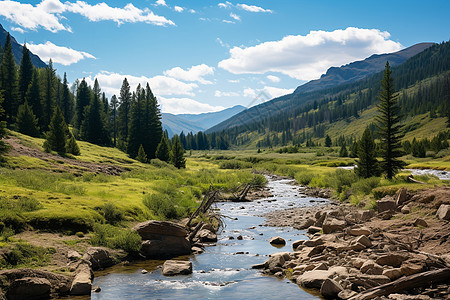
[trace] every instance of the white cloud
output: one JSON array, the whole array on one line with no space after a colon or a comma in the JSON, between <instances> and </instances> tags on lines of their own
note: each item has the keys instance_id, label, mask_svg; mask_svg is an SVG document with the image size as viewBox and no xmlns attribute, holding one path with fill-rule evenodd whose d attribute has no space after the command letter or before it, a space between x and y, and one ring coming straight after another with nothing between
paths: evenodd
<instances>
[{"instance_id":1,"label":"white cloud","mask_svg":"<svg viewBox=\"0 0 450 300\"><path fill-rule=\"evenodd\" d=\"M197 12L193 9L189 9L189 13L192 13L193 14Z\"/></svg>"},{"instance_id":2,"label":"white cloud","mask_svg":"<svg viewBox=\"0 0 450 300\"><path fill-rule=\"evenodd\" d=\"M306 35L287 36L280 40L266 42L250 47L234 47L229 50L231 57L220 62L217 66L234 74L263 74L267 72L279 72L300 80L309 80L319 78L330 66L340 66L356 60L360 60L376 53L387 53L397 51L403 48L402 44L390 40L390 34L376 29L364 29L349 27L347 29L328 32L324 31L312 31Z\"/></svg>"},{"instance_id":3,"label":"white cloud","mask_svg":"<svg viewBox=\"0 0 450 300\"><path fill-rule=\"evenodd\" d=\"M154 94L158 96L171 95L182 95L195 96L193 90L199 86L193 83L185 83L173 78L160 75L152 77L125 75L111 72L103 71L94 76L85 78L89 85L93 85L95 78L97 78L102 89L109 96L114 94L118 95L124 78L127 78L132 90L135 90L138 84L144 87L148 82Z\"/></svg>"},{"instance_id":4,"label":"white cloud","mask_svg":"<svg viewBox=\"0 0 450 300\"><path fill-rule=\"evenodd\" d=\"M38 55L42 60L47 61L51 58L54 63L58 63L67 66L76 63L81 60L87 58L96 59L94 56L86 52L80 51L75 50L67 47L58 46L48 41L44 44L36 44L30 43L26 45L33 53Z\"/></svg>"},{"instance_id":5,"label":"white cloud","mask_svg":"<svg viewBox=\"0 0 450 300\"><path fill-rule=\"evenodd\" d=\"M268 86L264 86L264 88L260 89L256 89L248 88L244 89L243 93L244 97L255 98L262 93L267 95L270 99L293 93L295 89L287 89L279 88Z\"/></svg>"},{"instance_id":6,"label":"white cloud","mask_svg":"<svg viewBox=\"0 0 450 300\"><path fill-rule=\"evenodd\" d=\"M19 27L11 27L10 29L13 31L18 32L22 34L26 32L21 28Z\"/></svg>"},{"instance_id":7,"label":"white cloud","mask_svg":"<svg viewBox=\"0 0 450 300\"><path fill-rule=\"evenodd\" d=\"M116 7L112 7L103 2L95 5L90 5L84 1L68 2L63 3L58 0L43 0L35 6L30 4L13 1L0 1L0 15L3 16L11 22L23 28L32 30L36 30L40 27L52 32L65 31L71 32L71 27L61 24L61 20L66 18L62 14L67 12L79 14L94 22L109 20L115 21L119 25L126 22L134 23L137 22L143 22L160 26L175 25L173 21L167 19L163 16L156 15L147 8L142 9L136 8L133 4L129 3L122 8Z\"/></svg>"},{"instance_id":8,"label":"white cloud","mask_svg":"<svg viewBox=\"0 0 450 300\"><path fill-rule=\"evenodd\" d=\"M241 81L238 79L236 80L228 80L228 82L233 83L238 83Z\"/></svg>"},{"instance_id":9,"label":"white cloud","mask_svg":"<svg viewBox=\"0 0 450 300\"><path fill-rule=\"evenodd\" d=\"M236 6L241 9L251 12L259 12L268 13L272 13L272 10L268 9L264 9L264 8L252 5L241 4L237 4Z\"/></svg>"},{"instance_id":10,"label":"white cloud","mask_svg":"<svg viewBox=\"0 0 450 300\"><path fill-rule=\"evenodd\" d=\"M216 89L214 96L217 97L236 97L240 96L240 94L236 92L225 92L217 90Z\"/></svg>"},{"instance_id":11,"label":"white cloud","mask_svg":"<svg viewBox=\"0 0 450 300\"><path fill-rule=\"evenodd\" d=\"M280 82L280 78L276 76L272 75L268 75L266 78L275 83L276 83Z\"/></svg>"},{"instance_id":12,"label":"white cloud","mask_svg":"<svg viewBox=\"0 0 450 300\"><path fill-rule=\"evenodd\" d=\"M226 20L222 20L223 23L234 24L236 23L234 21Z\"/></svg>"},{"instance_id":13,"label":"white cloud","mask_svg":"<svg viewBox=\"0 0 450 300\"><path fill-rule=\"evenodd\" d=\"M214 68L209 66L205 64L200 64L192 67L185 70L179 67L176 67L169 70L164 71L164 75L172 77L178 79L192 82L196 81L202 84L212 84L212 82L204 79L203 77L205 76L214 74Z\"/></svg>"},{"instance_id":14,"label":"white cloud","mask_svg":"<svg viewBox=\"0 0 450 300\"><path fill-rule=\"evenodd\" d=\"M169 98L159 97L158 100L161 105L161 111L174 114L197 114L201 113L221 111L226 108L219 106L213 106L209 104L199 102L189 98Z\"/></svg>"},{"instance_id":15,"label":"white cloud","mask_svg":"<svg viewBox=\"0 0 450 300\"><path fill-rule=\"evenodd\" d=\"M220 38L217 38L216 40L221 46L226 48L230 48L230 45L228 43L224 43Z\"/></svg>"},{"instance_id":16,"label":"white cloud","mask_svg":"<svg viewBox=\"0 0 450 300\"><path fill-rule=\"evenodd\" d=\"M237 15L233 13L230 13L230 17L234 19L235 20L240 21L241 20L240 16Z\"/></svg>"},{"instance_id":17,"label":"white cloud","mask_svg":"<svg viewBox=\"0 0 450 300\"><path fill-rule=\"evenodd\" d=\"M166 2L164 1L166 0L157 0L155 4L155 5L160 6L167 6Z\"/></svg>"},{"instance_id":18,"label":"white cloud","mask_svg":"<svg viewBox=\"0 0 450 300\"><path fill-rule=\"evenodd\" d=\"M234 5L230 2L228 1L224 2L226 3L220 3L219 2L218 7L223 8L228 8Z\"/></svg>"},{"instance_id":19,"label":"white cloud","mask_svg":"<svg viewBox=\"0 0 450 300\"><path fill-rule=\"evenodd\" d=\"M184 8L179 6L174 6L174 10L177 12L181 12L180 13L184 11Z\"/></svg>"}]
</instances>

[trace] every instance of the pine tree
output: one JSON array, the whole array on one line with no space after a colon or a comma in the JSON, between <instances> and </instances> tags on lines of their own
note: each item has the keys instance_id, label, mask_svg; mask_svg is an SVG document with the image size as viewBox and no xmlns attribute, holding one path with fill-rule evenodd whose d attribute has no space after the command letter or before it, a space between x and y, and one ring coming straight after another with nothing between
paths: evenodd
<instances>
[{"instance_id":1,"label":"pine tree","mask_svg":"<svg viewBox=\"0 0 450 300\"><path fill-rule=\"evenodd\" d=\"M113 137L113 144L115 148L116 146L116 141L118 129L117 126L117 110L119 102L115 94L111 98L110 106L111 116L111 123L110 127L112 127Z\"/></svg>"},{"instance_id":2,"label":"pine tree","mask_svg":"<svg viewBox=\"0 0 450 300\"><path fill-rule=\"evenodd\" d=\"M73 107L74 105L72 95L70 94L66 73L64 73L62 89L61 102L61 107L66 123L70 123L72 121L73 113Z\"/></svg>"},{"instance_id":3,"label":"pine tree","mask_svg":"<svg viewBox=\"0 0 450 300\"><path fill-rule=\"evenodd\" d=\"M3 96L4 100L3 105L5 112L7 122L12 123L14 122L16 117L19 100L19 95L17 73L16 64L14 58L11 42L11 38L8 32L5 43L4 50L0 67L0 90L3 90Z\"/></svg>"},{"instance_id":4,"label":"pine tree","mask_svg":"<svg viewBox=\"0 0 450 300\"><path fill-rule=\"evenodd\" d=\"M44 143L44 148L46 152L54 151L58 152L60 155L64 155L66 152L66 148L67 136L68 128L63 116L60 108L57 106L52 117L49 127L49 131L47 133L46 140Z\"/></svg>"},{"instance_id":5,"label":"pine tree","mask_svg":"<svg viewBox=\"0 0 450 300\"><path fill-rule=\"evenodd\" d=\"M84 78L83 79L78 86L77 91L76 100L76 104L74 122L74 127L80 130L84 119L84 116L85 108L90 104L91 100L91 93L87 83L86 82Z\"/></svg>"},{"instance_id":6,"label":"pine tree","mask_svg":"<svg viewBox=\"0 0 450 300\"><path fill-rule=\"evenodd\" d=\"M131 97L130 86L126 78L123 81L119 97L120 105L118 109L118 120L119 138L121 143L121 147L124 147L128 139L129 122L130 116L130 112L132 101Z\"/></svg>"},{"instance_id":7,"label":"pine tree","mask_svg":"<svg viewBox=\"0 0 450 300\"><path fill-rule=\"evenodd\" d=\"M342 144L341 148L340 149L339 156L342 157L348 157L348 151L345 144L346 143Z\"/></svg>"},{"instance_id":8,"label":"pine tree","mask_svg":"<svg viewBox=\"0 0 450 300\"><path fill-rule=\"evenodd\" d=\"M136 159L141 162L144 163L148 162L147 161L147 156L143 147L142 144L141 144L139 148L138 153Z\"/></svg>"},{"instance_id":9,"label":"pine tree","mask_svg":"<svg viewBox=\"0 0 450 300\"><path fill-rule=\"evenodd\" d=\"M168 140L165 134L164 134L157 148L156 153L156 158L160 159L162 161L168 162L170 161L170 157L171 155ZM180 141L181 143L181 138Z\"/></svg>"},{"instance_id":10,"label":"pine tree","mask_svg":"<svg viewBox=\"0 0 450 300\"><path fill-rule=\"evenodd\" d=\"M178 135L175 135L173 138L172 154L171 161L174 166L179 169L181 168L185 168L186 161L184 157L184 150Z\"/></svg>"},{"instance_id":11,"label":"pine tree","mask_svg":"<svg viewBox=\"0 0 450 300\"><path fill-rule=\"evenodd\" d=\"M24 103L28 89L31 83L34 71L33 72L34 68L33 65L31 61L30 53L25 44L23 47L21 63L20 62L18 87L20 96L20 104Z\"/></svg>"},{"instance_id":12,"label":"pine tree","mask_svg":"<svg viewBox=\"0 0 450 300\"><path fill-rule=\"evenodd\" d=\"M104 113L103 106L100 99L100 90L97 80L94 86L94 94L89 105L85 110L84 120L83 120L81 128L81 138L86 141L96 144L101 145L109 145L110 141L109 136L106 125L106 118Z\"/></svg>"},{"instance_id":13,"label":"pine tree","mask_svg":"<svg viewBox=\"0 0 450 300\"><path fill-rule=\"evenodd\" d=\"M31 83L28 89L26 96L26 100L31 107L33 112L40 123L38 124L41 124L40 120L42 116L41 91L40 93L40 90L38 70L34 70Z\"/></svg>"},{"instance_id":14,"label":"pine tree","mask_svg":"<svg viewBox=\"0 0 450 300\"><path fill-rule=\"evenodd\" d=\"M377 106L379 114L376 118L378 125L378 131L381 141L381 153L382 161L381 163L382 169L388 179L392 179L399 170L406 165L404 162L398 159L402 154L400 141L402 136L401 133L401 127L399 123L401 118L400 113L400 107L398 103L398 94L395 93L389 62L387 62L386 65L383 78L381 82L381 89L379 93L379 98L380 102Z\"/></svg>"},{"instance_id":15,"label":"pine tree","mask_svg":"<svg viewBox=\"0 0 450 300\"><path fill-rule=\"evenodd\" d=\"M350 152L349 156L352 158L356 158L358 154L357 155L358 149L358 143L355 141L354 141L350 148Z\"/></svg>"},{"instance_id":16,"label":"pine tree","mask_svg":"<svg viewBox=\"0 0 450 300\"><path fill-rule=\"evenodd\" d=\"M80 149L72 133L70 133L70 136L66 144L66 152L77 156L81 154Z\"/></svg>"},{"instance_id":17,"label":"pine tree","mask_svg":"<svg viewBox=\"0 0 450 300\"><path fill-rule=\"evenodd\" d=\"M161 121L161 115L158 103L156 98L153 94L148 83L147 84L145 90L145 103L143 129L145 133L145 137L143 143L143 145L150 159L155 158L155 154L159 143L161 140L163 133Z\"/></svg>"},{"instance_id":18,"label":"pine tree","mask_svg":"<svg viewBox=\"0 0 450 300\"><path fill-rule=\"evenodd\" d=\"M325 140L325 147L331 147L332 143L331 139L327 133Z\"/></svg>"},{"instance_id":19,"label":"pine tree","mask_svg":"<svg viewBox=\"0 0 450 300\"><path fill-rule=\"evenodd\" d=\"M144 116L143 105L144 100L142 95L139 90L140 90L140 84L137 89L138 93L135 94L138 99L132 105L131 110L131 114L129 124L128 138L127 149L127 153L131 156L129 157L135 158L138 154L140 146L142 146L145 151L143 144L144 136L145 134L149 135L149 132L144 132L143 124L144 120Z\"/></svg>"},{"instance_id":20,"label":"pine tree","mask_svg":"<svg viewBox=\"0 0 450 300\"><path fill-rule=\"evenodd\" d=\"M374 176L379 176L379 171L378 162L376 158L376 145L373 138L369 127L366 127L361 139L358 143L358 156L356 172L360 177L367 178Z\"/></svg>"},{"instance_id":21,"label":"pine tree","mask_svg":"<svg viewBox=\"0 0 450 300\"><path fill-rule=\"evenodd\" d=\"M40 133L38 125L38 121L32 110L31 106L29 106L28 102L25 102L25 103L19 106L16 121L17 129L20 133L34 137L38 137Z\"/></svg>"},{"instance_id":22,"label":"pine tree","mask_svg":"<svg viewBox=\"0 0 450 300\"><path fill-rule=\"evenodd\" d=\"M56 103L56 93L55 89L56 81L56 77L55 73L56 71L53 67L51 58L47 67L44 71L44 75L43 88L41 89L42 95L42 115L40 119L42 128L44 131L48 129Z\"/></svg>"}]
</instances>

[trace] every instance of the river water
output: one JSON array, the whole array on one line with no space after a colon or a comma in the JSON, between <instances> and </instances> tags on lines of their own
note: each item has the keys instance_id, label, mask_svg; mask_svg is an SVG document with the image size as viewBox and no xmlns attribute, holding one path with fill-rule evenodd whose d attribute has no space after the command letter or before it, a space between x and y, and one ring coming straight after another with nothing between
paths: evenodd
<instances>
[{"instance_id":1,"label":"river water","mask_svg":"<svg viewBox=\"0 0 450 300\"><path fill-rule=\"evenodd\" d=\"M294 283L286 279L279 279L273 276L262 275L260 271L251 269L252 265L261 263L267 260L269 254L285 251L292 251L292 245L293 241L307 238L302 231L291 228L282 228L262 226L265 219L259 215L271 211L293 207L310 206L317 203L309 200L324 201L321 199L308 197L300 193L298 187L291 185L292 180L269 178L268 186L271 190L273 197L246 203L234 203L228 202L215 204L222 214L230 218L225 218L225 227L219 235L217 244L206 248L204 254L176 258L182 260L191 260L193 264L193 273L189 275L166 277L162 275L158 267L163 261L150 260L127 266L117 266L109 269L104 274L97 274L93 284L101 287L101 292L92 294L91 299L318 299L318 295L313 295L303 290ZM282 236L287 242L286 246L277 249L269 244L269 239L274 236ZM148 274L141 274L143 269L147 270ZM244 238L241 240L236 239L240 234ZM241 251L245 254L236 254Z\"/></svg>"}]
</instances>

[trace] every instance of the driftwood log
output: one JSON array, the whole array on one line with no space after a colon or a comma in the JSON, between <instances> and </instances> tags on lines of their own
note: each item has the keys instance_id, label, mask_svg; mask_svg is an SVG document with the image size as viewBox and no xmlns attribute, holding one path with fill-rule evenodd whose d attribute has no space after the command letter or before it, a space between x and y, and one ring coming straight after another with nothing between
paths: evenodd
<instances>
[{"instance_id":1,"label":"driftwood log","mask_svg":"<svg viewBox=\"0 0 450 300\"><path fill-rule=\"evenodd\" d=\"M374 287L363 292L349 299L351 300L360 300L371 299L380 296L382 296L409 290L414 288L428 286L433 283L450 282L450 268L444 268L440 269L429 271L401 278L393 282Z\"/></svg>"}]
</instances>

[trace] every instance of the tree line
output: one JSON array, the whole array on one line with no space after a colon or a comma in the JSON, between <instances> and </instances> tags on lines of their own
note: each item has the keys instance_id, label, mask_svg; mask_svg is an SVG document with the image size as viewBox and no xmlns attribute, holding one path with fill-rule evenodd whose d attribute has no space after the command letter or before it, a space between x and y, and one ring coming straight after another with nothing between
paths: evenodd
<instances>
[{"instance_id":1,"label":"tree line","mask_svg":"<svg viewBox=\"0 0 450 300\"><path fill-rule=\"evenodd\" d=\"M132 92L128 80L124 79L118 97L114 94L109 101L96 79L92 88L85 79L77 80L70 89L65 72L63 79L57 76L51 60L46 68L36 69L31 62L30 53L25 44L23 48L22 58L19 66L16 65L12 51L11 38L8 33L5 44L1 52L0 75L0 138L4 136L6 127L34 137L44 137L46 140L43 146L46 151L55 151L62 155L70 154L79 156L80 152L76 139L104 146L114 146L125 152L131 157L144 162L157 158L170 163L179 168L185 167L184 149L179 136L174 136L170 141L162 129L159 104L148 83L144 88L140 85ZM4 149L4 143L1 143L0 150Z\"/></svg>"}]
</instances>

